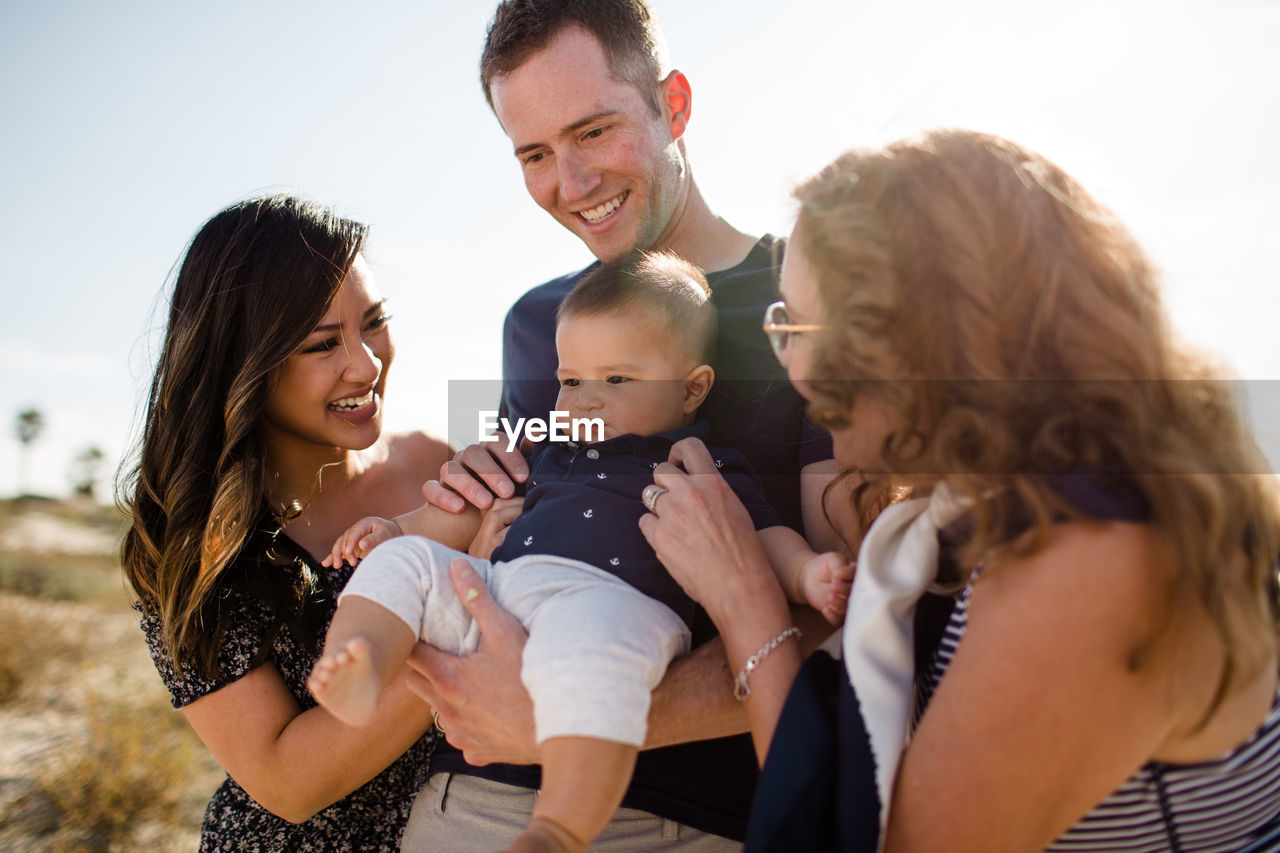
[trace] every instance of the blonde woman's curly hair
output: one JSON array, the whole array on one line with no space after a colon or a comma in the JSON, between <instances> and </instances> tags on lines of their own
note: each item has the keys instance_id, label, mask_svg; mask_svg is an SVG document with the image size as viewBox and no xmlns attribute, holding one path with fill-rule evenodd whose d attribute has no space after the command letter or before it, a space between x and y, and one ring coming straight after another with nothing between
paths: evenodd
<instances>
[{"instance_id":1,"label":"blonde woman's curly hair","mask_svg":"<svg viewBox=\"0 0 1280 853\"><path fill-rule=\"evenodd\" d=\"M925 487L942 481L974 503L974 528L960 557L963 573L1042 546L1054 518L1081 516L1062 496L1061 477L1075 473L1094 474L1135 494L1175 555L1169 578L1170 596L1191 593L1205 602L1233 652L1223 690L1257 662L1240 660L1226 611L1238 605L1274 649L1280 630L1276 567L1278 517L1273 478L1238 410L1233 388L1173 341L1152 264L1117 218L1050 161L1001 138L946 129L876 150L850 151L796 190L800 206L793 243L810 261L831 324L816 340L811 414L818 423L845 427L855 397L865 394L891 409L900 425L886 440L882 453L889 470ZM1243 553L1248 558L1247 579L1222 582ZM1019 519L1032 525L1030 535L1009 537Z\"/></svg>"}]
</instances>

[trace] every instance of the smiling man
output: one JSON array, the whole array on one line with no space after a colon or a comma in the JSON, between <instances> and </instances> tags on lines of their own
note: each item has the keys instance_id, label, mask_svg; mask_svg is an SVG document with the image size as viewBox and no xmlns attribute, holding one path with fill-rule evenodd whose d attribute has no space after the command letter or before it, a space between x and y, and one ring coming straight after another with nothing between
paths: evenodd
<instances>
[{"instance_id":1,"label":"smiling man","mask_svg":"<svg viewBox=\"0 0 1280 853\"><path fill-rule=\"evenodd\" d=\"M496 10L481 61L481 80L487 98L510 143L532 200L583 242L599 261L612 261L638 248L680 255L706 272L719 322L714 364L717 382L698 414L711 423L710 441L737 449L753 464L782 519L822 550L832 550L820 499L833 467L829 437L804 421L802 399L792 390L760 327L765 308L776 299L780 241L746 235L713 212L695 183L683 139L692 110L692 89L684 73L664 67L656 21L642 0L505 0ZM669 746L642 752L622 812L592 846L593 850L737 850L743 836L757 769L751 743L740 734L747 724L735 700L722 646L714 642L675 664L655 693L648 744ZM432 762L433 777L418 799L403 844L410 849L498 849L519 833L540 783L537 768L502 765L470 766L457 749L443 744ZM498 692L496 683L519 686L519 655L497 653L493 644L469 658L416 654L414 664L428 681L420 692L434 705L451 742L486 760L513 760L531 754L532 730L526 698ZM511 309L504 326L502 418L548 418L557 393L556 307L594 265L530 289ZM427 497L445 508L461 509L460 495L484 509L528 475L521 458L494 443L474 445L461 452L441 478L455 493L429 483ZM705 617L694 624L695 647L716 636Z\"/></svg>"}]
</instances>

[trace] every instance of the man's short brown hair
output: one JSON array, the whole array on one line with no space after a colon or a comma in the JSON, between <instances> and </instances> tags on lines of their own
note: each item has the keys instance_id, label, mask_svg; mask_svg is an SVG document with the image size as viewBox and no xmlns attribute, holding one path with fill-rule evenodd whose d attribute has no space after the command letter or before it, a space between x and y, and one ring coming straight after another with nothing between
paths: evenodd
<instances>
[{"instance_id":1,"label":"man's short brown hair","mask_svg":"<svg viewBox=\"0 0 1280 853\"><path fill-rule=\"evenodd\" d=\"M633 86L656 114L662 113L657 85L663 76L662 39L656 20L644 0L503 0L496 9L488 31L480 65L481 81L487 102L493 108L492 85L494 79L512 73L537 52L543 49L567 26L579 26L597 39L614 77Z\"/></svg>"}]
</instances>

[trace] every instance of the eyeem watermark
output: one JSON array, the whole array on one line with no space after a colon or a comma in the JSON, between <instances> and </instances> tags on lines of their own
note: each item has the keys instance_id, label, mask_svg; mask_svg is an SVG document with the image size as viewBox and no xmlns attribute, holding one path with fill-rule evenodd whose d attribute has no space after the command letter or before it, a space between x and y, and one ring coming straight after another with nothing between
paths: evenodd
<instances>
[{"instance_id":1,"label":"eyeem watermark","mask_svg":"<svg viewBox=\"0 0 1280 853\"><path fill-rule=\"evenodd\" d=\"M499 418L497 411L479 411L479 440L484 443L497 442L500 436L493 431L500 427L508 439L507 447L508 453L516 448L523 437L535 442L546 440L554 442L596 442L604 440L604 423L602 418L570 418L567 411L553 410L548 421L538 418L518 418L513 425L508 418Z\"/></svg>"}]
</instances>

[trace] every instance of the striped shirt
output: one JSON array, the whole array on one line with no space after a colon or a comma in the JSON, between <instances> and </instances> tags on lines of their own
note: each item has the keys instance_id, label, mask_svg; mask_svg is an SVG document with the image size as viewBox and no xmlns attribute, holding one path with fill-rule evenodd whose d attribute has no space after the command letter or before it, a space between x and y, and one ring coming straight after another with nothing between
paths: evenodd
<instances>
[{"instance_id":1,"label":"striped shirt","mask_svg":"<svg viewBox=\"0 0 1280 853\"><path fill-rule=\"evenodd\" d=\"M1243 743L1217 759L1191 764L1146 763L1046 849L1050 851L1172 851L1176 853L1244 851L1251 853L1280 850L1280 692L1259 729ZM967 625L967 609L971 587L966 587L959 597L928 670L916 680L916 723L949 665Z\"/></svg>"}]
</instances>

